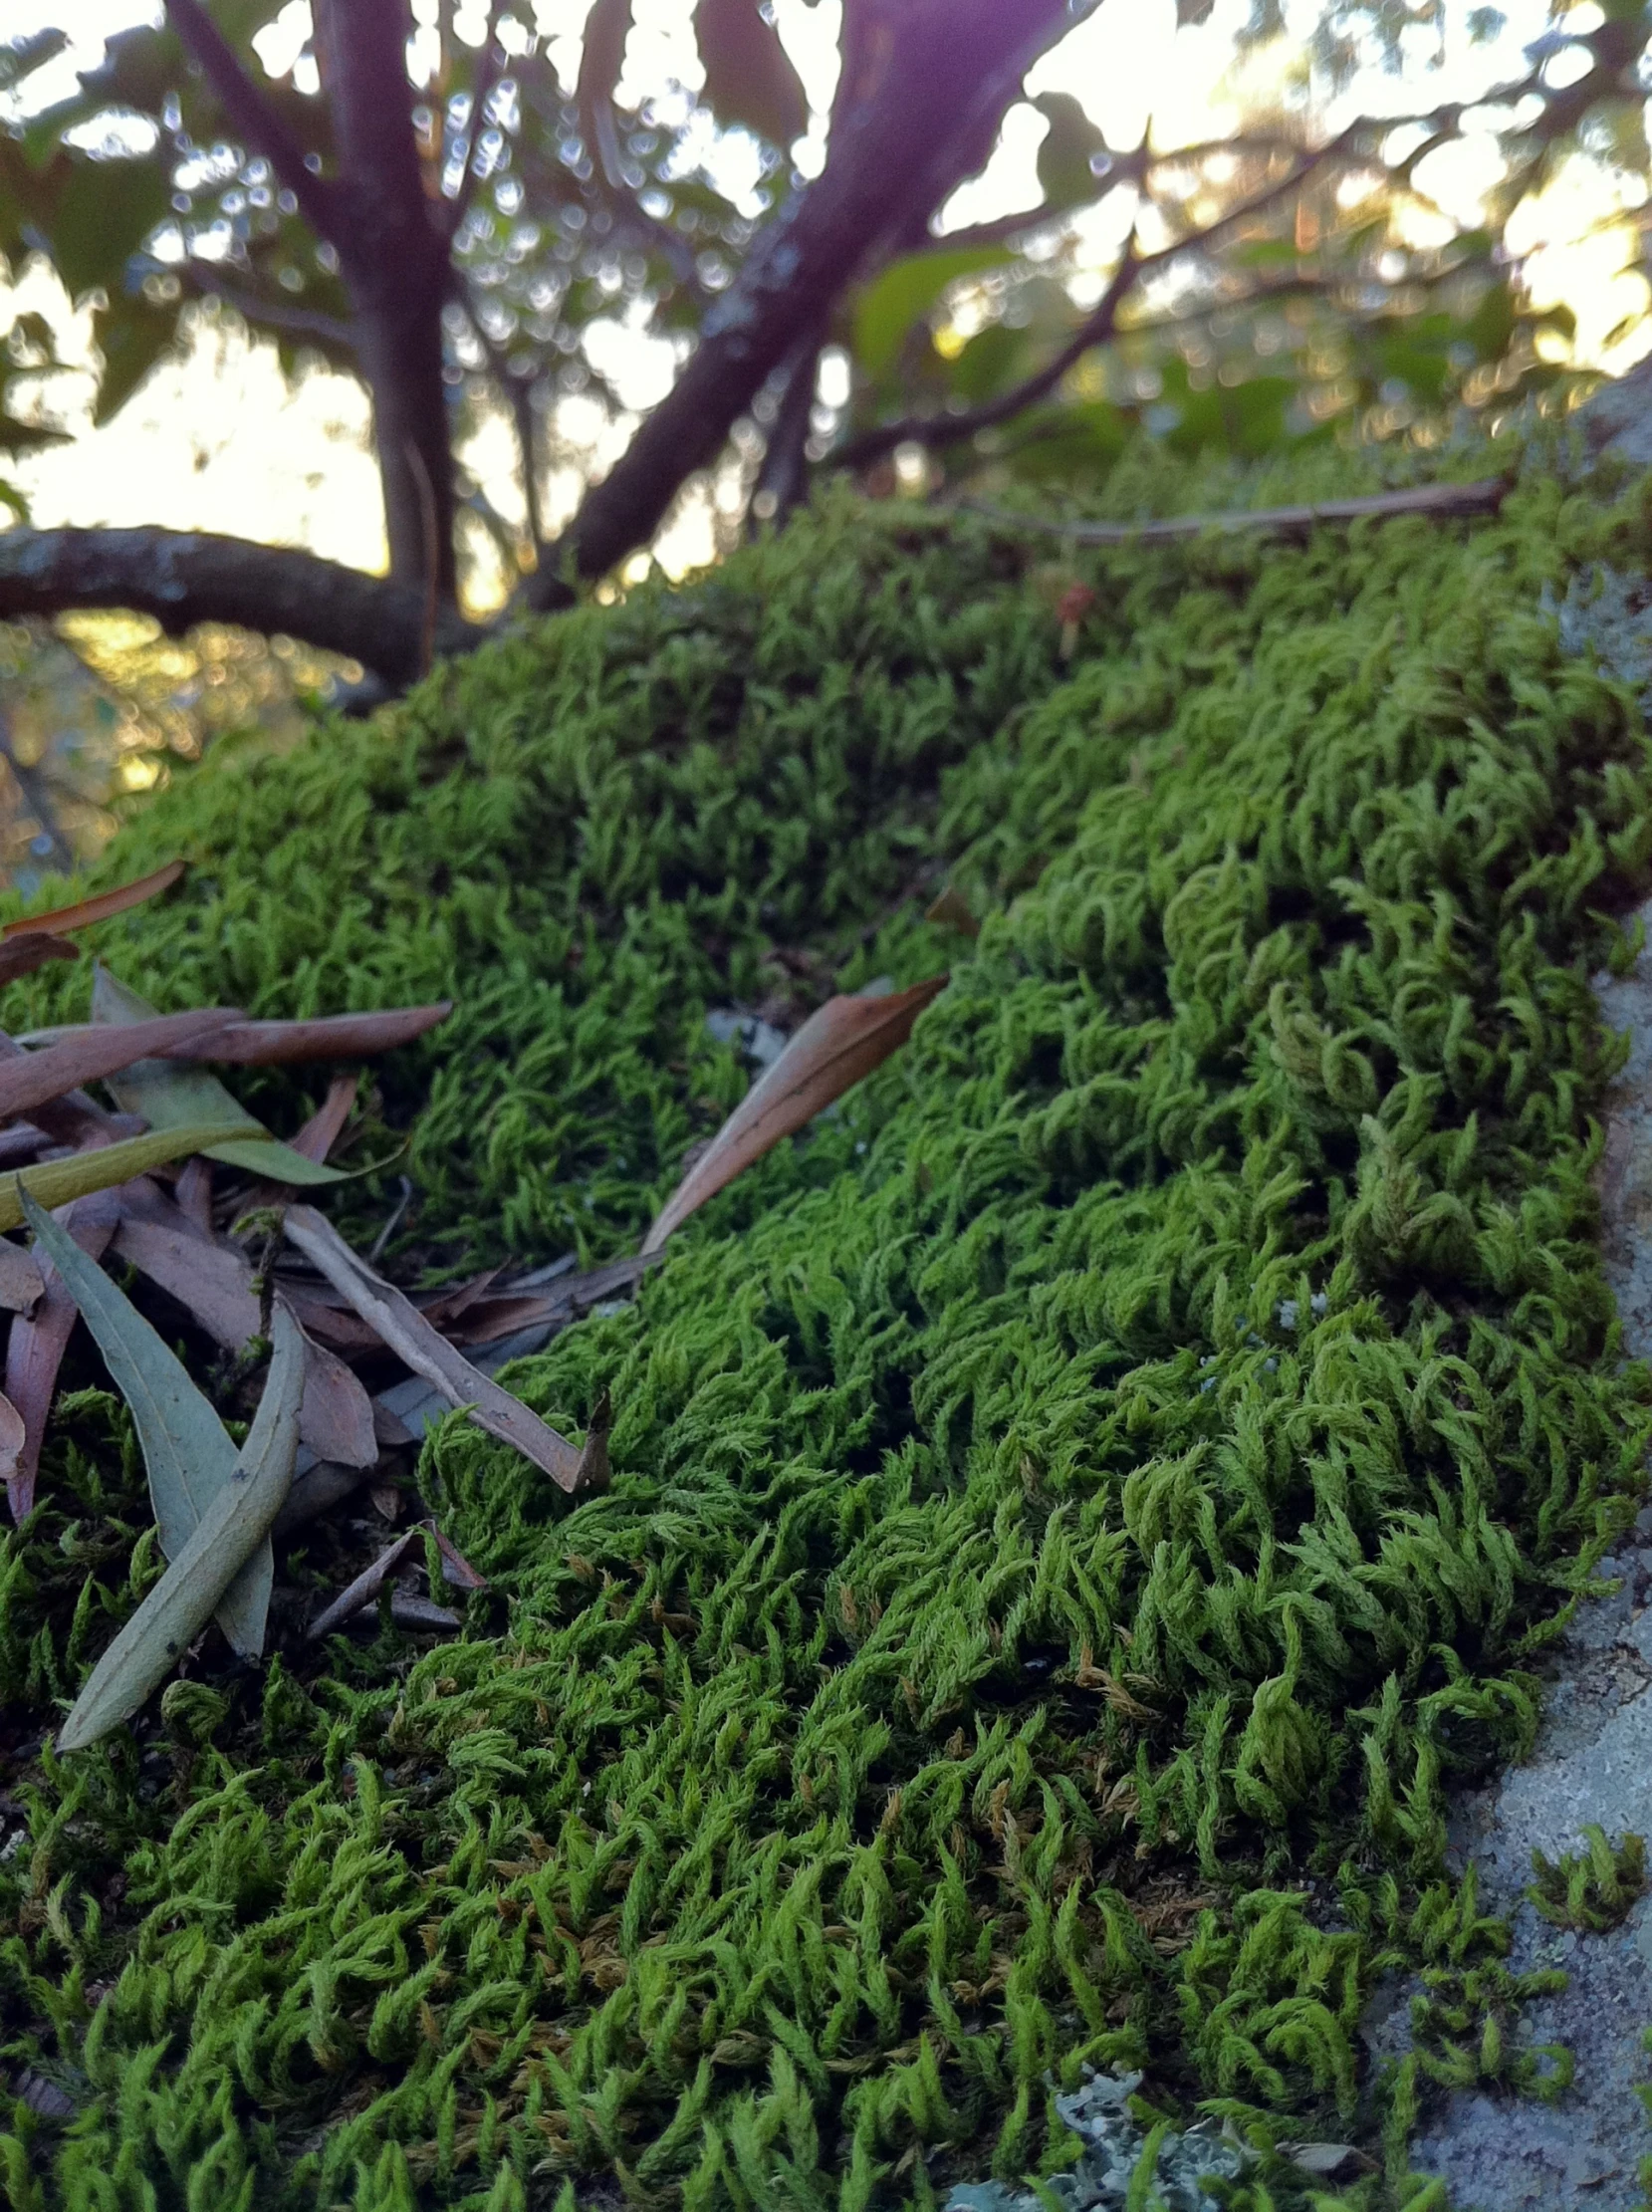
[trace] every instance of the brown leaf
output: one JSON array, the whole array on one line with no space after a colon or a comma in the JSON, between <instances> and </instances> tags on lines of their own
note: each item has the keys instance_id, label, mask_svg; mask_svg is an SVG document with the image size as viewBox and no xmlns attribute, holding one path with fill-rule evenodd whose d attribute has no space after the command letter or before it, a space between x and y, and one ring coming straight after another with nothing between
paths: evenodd
<instances>
[{"instance_id":1,"label":"brown leaf","mask_svg":"<svg viewBox=\"0 0 1652 2212\"><path fill-rule=\"evenodd\" d=\"M272 1535L279 1540L324 1514L358 1490L366 1478L366 1470L347 1467L339 1463L320 1460L304 1474L296 1478L272 1528Z\"/></svg>"},{"instance_id":2,"label":"brown leaf","mask_svg":"<svg viewBox=\"0 0 1652 2212\"><path fill-rule=\"evenodd\" d=\"M979 936L981 926L962 894L954 886L947 886L926 909L924 919L932 924L953 929L973 939Z\"/></svg>"},{"instance_id":3,"label":"brown leaf","mask_svg":"<svg viewBox=\"0 0 1652 2212\"><path fill-rule=\"evenodd\" d=\"M9 1398L0 1394L0 1480L10 1489L17 1475L20 1460L26 1445L26 1431L22 1416Z\"/></svg>"},{"instance_id":4,"label":"brown leaf","mask_svg":"<svg viewBox=\"0 0 1652 2212\"><path fill-rule=\"evenodd\" d=\"M148 874L110 891L43 914L15 919L0 927L0 939L10 939L30 933L65 931L85 927L122 912L170 888L184 873L184 861L176 859Z\"/></svg>"},{"instance_id":5,"label":"brown leaf","mask_svg":"<svg viewBox=\"0 0 1652 2212\"><path fill-rule=\"evenodd\" d=\"M145 1178L127 1188L114 1250L184 1307L223 1348L239 1352L263 1326L251 1263L237 1247L204 1235L152 1180ZM318 1458L370 1468L378 1457L370 1398L354 1373L332 1352L307 1336L299 1435Z\"/></svg>"},{"instance_id":6,"label":"brown leaf","mask_svg":"<svg viewBox=\"0 0 1652 2212\"><path fill-rule=\"evenodd\" d=\"M145 1058L252 1066L301 1063L381 1053L411 1042L447 1017L453 1002L445 1001L424 1006L293 1021L250 1021L238 1013L212 1034L147 1045ZM57 1046L108 1033L110 1023L64 1025L37 1034Z\"/></svg>"},{"instance_id":7,"label":"brown leaf","mask_svg":"<svg viewBox=\"0 0 1652 2212\"><path fill-rule=\"evenodd\" d=\"M428 1519L410 1527L388 1545L312 1623L307 1634L315 1641L343 1625L369 1604L409 1552L427 1533L433 1538L441 1557L444 1581L468 1592L484 1590L489 1586L432 1521ZM454 1614L423 1600L407 1606L404 1594L398 1593L391 1614L403 1624L426 1627L459 1625Z\"/></svg>"},{"instance_id":8,"label":"brown leaf","mask_svg":"<svg viewBox=\"0 0 1652 2212\"><path fill-rule=\"evenodd\" d=\"M855 995L834 997L811 1016L727 1119L708 1150L685 1177L648 1232L641 1249L643 1257L658 1251L686 1218L784 1137L794 1133L878 1066L907 1039L918 1014L938 995L949 979L943 974L905 991L877 997Z\"/></svg>"},{"instance_id":9,"label":"brown leaf","mask_svg":"<svg viewBox=\"0 0 1652 2212\"><path fill-rule=\"evenodd\" d=\"M4 1239L0 1239L0 1309L26 1315L32 1312L43 1293L44 1285L39 1268L32 1253Z\"/></svg>"},{"instance_id":10,"label":"brown leaf","mask_svg":"<svg viewBox=\"0 0 1652 2212\"><path fill-rule=\"evenodd\" d=\"M239 1009L215 1008L124 1025L95 1025L40 1050L0 1062L0 1119L24 1114L63 1097L82 1084L113 1075L142 1059L164 1054L169 1046L206 1039L240 1020Z\"/></svg>"},{"instance_id":11,"label":"brown leaf","mask_svg":"<svg viewBox=\"0 0 1652 2212\"><path fill-rule=\"evenodd\" d=\"M139 1118L122 1113L115 1113L97 1104L82 1090L73 1090L62 1097L33 1109L32 1118L49 1139L74 1146L95 1139L108 1140L139 1133L145 1125ZM34 1056L5 1032L0 1030L0 1067L31 1060ZM9 1166L16 1163L7 1158L2 1164Z\"/></svg>"},{"instance_id":12,"label":"brown leaf","mask_svg":"<svg viewBox=\"0 0 1652 2212\"><path fill-rule=\"evenodd\" d=\"M296 1204L287 1210L285 1223L287 1238L344 1294L404 1363L491 1433L515 1445L567 1491L579 1488L584 1455L516 1398L475 1367L435 1330L401 1293L382 1281L314 1208Z\"/></svg>"},{"instance_id":13,"label":"brown leaf","mask_svg":"<svg viewBox=\"0 0 1652 2212\"><path fill-rule=\"evenodd\" d=\"M213 1163L203 1155L195 1155L185 1162L176 1179L175 1191L178 1207L192 1225L205 1237L210 1238L213 1232L212 1205Z\"/></svg>"},{"instance_id":14,"label":"brown leaf","mask_svg":"<svg viewBox=\"0 0 1652 2212\"><path fill-rule=\"evenodd\" d=\"M17 1319L12 1323L5 1369L5 1396L22 1421L26 1436L7 1483L13 1521L20 1524L33 1509L41 1448L59 1367L79 1314L77 1305L49 1260L38 1266L45 1287L33 1320ZM57 1215L79 1246L95 1259L100 1258L114 1236L119 1217L118 1203L109 1191L75 1201Z\"/></svg>"},{"instance_id":15,"label":"brown leaf","mask_svg":"<svg viewBox=\"0 0 1652 2212\"><path fill-rule=\"evenodd\" d=\"M42 931L0 939L0 985L8 984L36 970L51 960L79 958L81 949L61 937Z\"/></svg>"},{"instance_id":16,"label":"brown leaf","mask_svg":"<svg viewBox=\"0 0 1652 2212\"><path fill-rule=\"evenodd\" d=\"M371 1400L358 1378L336 1354L306 1337L304 1394L300 1411L300 1437L318 1458L364 1470L375 1465L379 1456Z\"/></svg>"},{"instance_id":17,"label":"brown leaf","mask_svg":"<svg viewBox=\"0 0 1652 2212\"><path fill-rule=\"evenodd\" d=\"M293 1149L320 1163L325 1162L343 1130L355 1100L358 1087L358 1078L353 1074L334 1077L323 1105L304 1125L292 1141Z\"/></svg>"}]
</instances>

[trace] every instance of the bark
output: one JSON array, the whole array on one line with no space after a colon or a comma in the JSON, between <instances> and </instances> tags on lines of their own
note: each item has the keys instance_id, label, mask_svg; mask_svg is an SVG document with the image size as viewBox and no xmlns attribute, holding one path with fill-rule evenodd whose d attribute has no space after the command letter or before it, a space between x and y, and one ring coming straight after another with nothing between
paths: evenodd
<instances>
[{"instance_id":1,"label":"bark","mask_svg":"<svg viewBox=\"0 0 1652 2212\"><path fill-rule=\"evenodd\" d=\"M1064 0L978 0L966 9L955 0L906 0L904 7L874 7L839 114L826 168L776 223L728 293L707 313L696 354L606 479L589 492L567 535L580 573L599 576L653 533L686 475L712 461L737 418L797 344L801 310L834 300L859 270L907 237L974 165L1029 65L1075 17ZM554 555L526 588L530 605L546 606L563 564Z\"/></svg>"},{"instance_id":2,"label":"bark","mask_svg":"<svg viewBox=\"0 0 1652 2212\"><path fill-rule=\"evenodd\" d=\"M354 305L356 360L373 397L375 442L384 495L391 577L400 582L432 579L441 605L454 599L454 500L443 370L441 315L450 287L445 212L426 199L412 128L405 51L413 26L406 0L322 0L315 13L318 57L334 120L342 169L335 186L344 214L332 237Z\"/></svg>"},{"instance_id":3,"label":"bark","mask_svg":"<svg viewBox=\"0 0 1652 2212\"><path fill-rule=\"evenodd\" d=\"M361 661L399 689L419 674L427 610L421 587L375 577L302 552L211 534L146 528L38 530L17 526L0 532L0 617L50 616L66 610L124 607L153 615L171 634L181 634L198 621L219 620L267 633L283 632ZM439 652L462 651L486 634L450 610L438 611L435 644Z\"/></svg>"}]
</instances>

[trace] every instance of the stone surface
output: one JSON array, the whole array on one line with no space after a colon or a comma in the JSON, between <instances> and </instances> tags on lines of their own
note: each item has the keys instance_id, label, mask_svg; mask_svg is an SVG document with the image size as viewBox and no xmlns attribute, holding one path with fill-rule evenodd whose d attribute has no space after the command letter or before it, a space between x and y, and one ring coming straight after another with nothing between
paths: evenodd
<instances>
[{"instance_id":1,"label":"stone surface","mask_svg":"<svg viewBox=\"0 0 1652 2212\"><path fill-rule=\"evenodd\" d=\"M1542 1726L1532 1759L1460 1804L1453 1829L1458 1863L1476 1862L1487 1904L1512 1916L1515 1970L1558 1965L1570 1976L1566 1990L1530 2006L1525 2029L1534 2044L1564 2044L1575 2056L1575 2084L1553 2106L1478 2093L1459 2095L1414 2138L1414 2163L1450 2182L1457 2212L1635 2212L1647 2202L1638 2167L1652 2152L1652 2126L1636 2092L1652 2076L1640 2039L1652 2023L1652 1892L1642 1898L1621 1927L1601 1936L1556 1930L1523 1899L1535 1847L1552 1859L1577 1848L1583 1826L1597 1823L1614 1841L1625 1833L1652 1836L1652 1519L1650 1508L1601 1574L1622 1579L1617 1595L1583 1606L1553 1658ZM1609 1025L1631 1035L1630 1059L1612 1094L1600 1177L1606 1264L1632 1354L1652 1358L1652 955L1649 949L1626 979L1599 978L1595 987ZM1368 2039L1379 2052L1403 2044L1404 1992L1395 1992L1385 2015L1368 2022ZM1652 935L1652 901L1642 916Z\"/></svg>"}]
</instances>

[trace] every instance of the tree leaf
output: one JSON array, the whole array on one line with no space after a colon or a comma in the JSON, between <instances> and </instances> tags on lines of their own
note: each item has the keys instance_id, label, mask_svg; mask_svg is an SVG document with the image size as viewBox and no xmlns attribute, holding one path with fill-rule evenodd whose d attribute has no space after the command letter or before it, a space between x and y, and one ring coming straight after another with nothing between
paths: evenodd
<instances>
[{"instance_id":1,"label":"tree leaf","mask_svg":"<svg viewBox=\"0 0 1652 2212\"><path fill-rule=\"evenodd\" d=\"M322 1106L309 1119L293 1140L293 1148L306 1157L324 1163L343 1131L354 1103L358 1088L358 1078L352 1074L334 1077Z\"/></svg>"},{"instance_id":2,"label":"tree leaf","mask_svg":"<svg viewBox=\"0 0 1652 2212\"><path fill-rule=\"evenodd\" d=\"M0 1065L0 1118L18 1117L90 1081L108 1079L169 1045L201 1038L239 1019L236 1009L217 1008L135 1022L121 1034L106 1029L87 1031ZM174 1117L174 1121L251 1121L226 1092L208 1109ZM152 1126L167 1125L150 1115Z\"/></svg>"},{"instance_id":3,"label":"tree leaf","mask_svg":"<svg viewBox=\"0 0 1652 2212\"><path fill-rule=\"evenodd\" d=\"M171 1351L99 1266L58 1222L25 1200L38 1245L52 1261L97 1342L111 1375L130 1409L143 1455L161 1548L169 1560L178 1560L235 1469L236 1451L218 1416ZM226 1636L242 1657L256 1658L262 1650L273 1565L267 1544L225 1595L218 1614Z\"/></svg>"},{"instance_id":4,"label":"tree leaf","mask_svg":"<svg viewBox=\"0 0 1652 2212\"><path fill-rule=\"evenodd\" d=\"M0 1176L0 1234L23 1225L25 1195L48 1209L124 1182L152 1168L195 1151L217 1151L232 1135L251 1160L266 1148L275 1149L274 1140L244 1119L228 1123L220 1121L157 1130Z\"/></svg>"},{"instance_id":5,"label":"tree leaf","mask_svg":"<svg viewBox=\"0 0 1652 2212\"><path fill-rule=\"evenodd\" d=\"M743 123L784 151L808 128L808 107L804 89L776 28L761 13L757 0L698 0L694 15L697 41L706 76L705 99L723 124Z\"/></svg>"},{"instance_id":6,"label":"tree leaf","mask_svg":"<svg viewBox=\"0 0 1652 2212\"><path fill-rule=\"evenodd\" d=\"M1017 258L1009 245L989 243L927 251L897 259L860 290L854 304L852 319L853 350L859 366L871 377L883 376L893 368L909 328L932 307L952 282L977 271L1007 265Z\"/></svg>"},{"instance_id":7,"label":"tree leaf","mask_svg":"<svg viewBox=\"0 0 1652 2212\"><path fill-rule=\"evenodd\" d=\"M42 914L13 919L0 928L0 939L9 939L31 933L66 931L88 926L118 914L163 892L181 877L186 863L176 859L151 872L111 890Z\"/></svg>"},{"instance_id":8,"label":"tree leaf","mask_svg":"<svg viewBox=\"0 0 1652 2212\"><path fill-rule=\"evenodd\" d=\"M298 1410L303 1384L303 1339L293 1318L277 1308L274 1320L274 1355L259 1407L231 1477L218 1492L186 1545L98 1662L58 1738L60 1752L86 1748L134 1713L200 1631L246 1564L268 1540L268 1532L291 1486L298 1439Z\"/></svg>"},{"instance_id":9,"label":"tree leaf","mask_svg":"<svg viewBox=\"0 0 1652 2212\"><path fill-rule=\"evenodd\" d=\"M949 978L943 974L905 991L884 996L836 996L818 1009L790 1041L785 1051L753 1086L657 1217L641 1247L643 1256L656 1252L691 1213L788 1134L792 1134L880 1064L907 1039L918 1014L941 992Z\"/></svg>"},{"instance_id":10,"label":"tree leaf","mask_svg":"<svg viewBox=\"0 0 1652 2212\"><path fill-rule=\"evenodd\" d=\"M213 1120L223 1123L238 1119L248 1125L252 1141L240 1137L199 1147L214 1159L278 1181L303 1185L328 1183L343 1179L340 1171L308 1159L263 1130L212 1075L152 1058L127 1066L119 1082L108 1086L123 1109L143 1116L156 1130ZM120 983L100 963L94 977L93 1004L94 1025L125 1025L152 1018L154 1012L140 996ZM0 1082L10 1072L0 1066Z\"/></svg>"},{"instance_id":11,"label":"tree leaf","mask_svg":"<svg viewBox=\"0 0 1652 2212\"><path fill-rule=\"evenodd\" d=\"M315 1209L296 1204L288 1208L284 1226L289 1239L349 1301L391 1351L454 1405L466 1409L479 1426L517 1447L566 1491L574 1492L590 1480L592 1454L580 1450L470 1362L432 1327L404 1295L381 1280Z\"/></svg>"},{"instance_id":12,"label":"tree leaf","mask_svg":"<svg viewBox=\"0 0 1652 2212\"><path fill-rule=\"evenodd\" d=\"M22 1415L9 1397L0 1393L0 1480L11 1494L17 1480L27 1441L27 1432Z\"/></svg>"}]
</instances>

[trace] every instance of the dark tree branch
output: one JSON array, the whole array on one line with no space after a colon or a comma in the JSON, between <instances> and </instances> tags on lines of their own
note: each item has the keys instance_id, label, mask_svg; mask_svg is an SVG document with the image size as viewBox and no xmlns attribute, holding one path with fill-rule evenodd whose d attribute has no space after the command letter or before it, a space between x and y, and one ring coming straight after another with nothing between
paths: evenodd
<instances>
[{"instance_id":1,"label":"dark tree branch","mask_svg":"<svg viewBox=\"0 0 1652 2212\"><path fill-rule=\"evenodd\" d=\"M477 71L468 125L468 149L466 162L455 197L447 214L446 233L450 242L456 238L468 212L480 179L476 164L480 135L485 123L485 110L499 82L502 56L494 44L492 14L490 9L488 35L478 56Z\"/></svg>"},{"instance_id":2,"label":"dark tree branch","mask_svg":"<svg viewBox=\"0 0 1652 2212\"><path fill-rule=\"evenodd\" d=\"M186 273L191 289L204 298L217 297L251 326L261 325L314 339L319 343L340 350L354 350L354 326L341 319L284 302L270 301L245 293L223 279L215 269L211 271L188 269Z\"/></svg>"},{"instance_id":3,"label":"dark tree branch","mask_svg":"<svg viewBox=\"0 0 1652 2212\"><path fill-rule=\"evenodd\" d=\"M826 169L776 221L733 285L706 315L697 352L609 475L587 494L567 536L579 572L598 576L651 535L685 477L714 458L735 420L797 344L800 302L830 303L868 255L905 227L916 204L927 214L970 167L970 155L1035 57L1075 19L1062 0L994 0L990 8L959 10L952 0L908 0L899 10L877 11L886 47L859 71L865 93L845 99ZM564 564L554 560L528 582L528 602L541 606Z\"/></svg>"},{"instance_id":4,"label":"dark tree branch","mask_svg":"<svg viewBox=\"0 0 1652 2212\"><path fill-rule=\"evenodd\" d=\"M224 621L264 633L286 633L361 661L399 688L419 674L426 616L425 595L418 585L385 580L298 551L212 534L146 528L36 530L19 526L0 531L0 617L49 616L70 609L128 608L154 616L170 634L180 634L202 620ZM434 642L438 652L462 652L486 634L450 610L438 609Z\"/></svg>"},{"instance_id":5,"label":"dark tree branch","mask_svg":"<svg viewBox=\"0 0 1652 2212\"><path fill-rule=\"evenodd\" d=\"M200 67L234 129L244 138L249 153L260 153L269 161L281 184L293 192L311 227L342 250L343 213L334 188L308 167L305 150L277 110L264 97L209 14L202 0L166 0L167 15L185 48Z\"/></svg>"},{"instance_id":6,"label":"dark tree branch","mask_svg":"<svg viewBox=\"0 0 1652 2212\"><path fill-rule=\"evenodd\" d=\"M818 322L794 354L774 421L770 428L750 510L751 518L761 524L780 525L808 494L808 463L806 451L816 390L818 361L825 331Z\"/></svg>"},{"instance_id":7,"label":"dark tree branch","mask_svg":"<svg viewBox=\"0 0 1652 2212\"><path fill-rule=\"evenodd\" d=\"M323 86L332 107L340 169L338 188L349 206L345 234L335 240L354 310L356 356L373 397L375 444L383 488L392 578L422 577L428 540L425 482L436 502L437 591L444 604L454 599L453 485L442 369L441 311L449 290L448 246L441 229L441 210L426 201L413 128L404 53L412 22L406 0L318 0L315 33ZM423 463L423 483L408 449Z\"/></svg>"}]
</instances>

